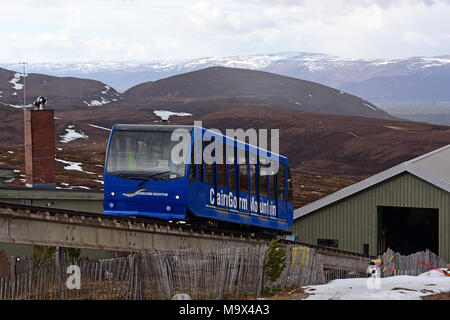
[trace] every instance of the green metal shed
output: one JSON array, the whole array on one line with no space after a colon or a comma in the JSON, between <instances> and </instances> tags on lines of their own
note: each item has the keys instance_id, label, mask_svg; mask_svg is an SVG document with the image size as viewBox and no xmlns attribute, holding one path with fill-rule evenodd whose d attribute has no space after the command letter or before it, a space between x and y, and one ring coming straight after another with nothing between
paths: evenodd
<instances>
[{"instance_id":1,"label":"green metal shed","mask_svg":"<svg viewBox=\"0 0 450 320\"><path fill-rule=\"evenodd\" d=\"M398 165L301 208L295 210L292 231L296 234L299 241L312 244L328 246L374 256L385 251L388 247L403 254L429 249L450 263L450 144L437 150Z\"/></svg>"}]
</instances>

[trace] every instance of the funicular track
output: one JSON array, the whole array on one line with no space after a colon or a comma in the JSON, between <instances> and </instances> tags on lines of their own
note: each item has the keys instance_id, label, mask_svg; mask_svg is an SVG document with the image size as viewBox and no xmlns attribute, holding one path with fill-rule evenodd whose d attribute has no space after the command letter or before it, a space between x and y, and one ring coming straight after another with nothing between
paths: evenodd
<instances>
[{"instance_id":1,"label":"funicular track","mask_svg":"<svg viewBox=\"0 0 450 320\"><path fill-rule=\"evenodd\" d=\"M4 203L0 202L0 242L97 249L116 251L136 251L156 249L167 249L196 248L204 250L211 250L235 246L255 246L268 244L273 237L266 235L256 235L251 232L172 223L168 221L143 217L131 217L110 215L27 205ZM281 240L284 245L300 245L314 249L324 257L324 268L344 268L352 269L352 264L356 261L368 261L370 257L357 253L331 248L312 245L295 241Z\"/></svg>"}]
</instances>

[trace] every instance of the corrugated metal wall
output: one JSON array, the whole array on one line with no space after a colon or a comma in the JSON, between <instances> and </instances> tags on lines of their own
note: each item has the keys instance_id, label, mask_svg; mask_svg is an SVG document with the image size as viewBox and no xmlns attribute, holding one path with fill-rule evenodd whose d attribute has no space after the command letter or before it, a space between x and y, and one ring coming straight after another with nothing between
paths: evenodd
<instances>
[{"instance_id":1,"label":"corrugated metal wall","mask_svg":"<svg viewBox=\"0 0 450 320\"><path fill-rule=\"evenodd\" d=\"M430 208L439 209L439 254L445 261L450 262L450 194L408 173L404 173L399 175L349 197L295 220L292 231L297 234L299 241L316 245L318 238L339 240L339 249L363 253L363 244L369 244L369 255L377 255L377 206L415 207L420 208Z\"/></svg>"}]
</instances>

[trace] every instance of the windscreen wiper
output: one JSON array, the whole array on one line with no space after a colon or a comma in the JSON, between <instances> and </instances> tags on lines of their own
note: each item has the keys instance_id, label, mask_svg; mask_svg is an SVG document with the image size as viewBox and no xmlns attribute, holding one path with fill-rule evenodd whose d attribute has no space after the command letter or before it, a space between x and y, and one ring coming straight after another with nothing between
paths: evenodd
<instances>
[{"instance_id":1,"label":"windscreen wiper","mask_svg":"<svg viewBox=\"0 0 450 320\"><path fill-rule=\"evenodd\" d=\"M142 182L137 186L139 187L143 186L146 182L151 181L153 177L163 174L169 173L172 171L161 171L163 172L156 173L147 177L147 178L142 180Z\"/></svg>"}]
</instances>

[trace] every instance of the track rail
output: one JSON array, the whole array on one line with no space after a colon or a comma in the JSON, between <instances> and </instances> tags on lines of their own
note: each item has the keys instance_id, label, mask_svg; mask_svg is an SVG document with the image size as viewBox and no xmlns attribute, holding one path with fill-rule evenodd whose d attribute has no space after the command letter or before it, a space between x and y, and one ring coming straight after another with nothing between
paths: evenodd
<instances>
[{"instance_id":1,"label":"track rail","mask_svg":"<svg viewBox=\"0 0 450 320\"><path fill-rule=\"evenodd\" d=\"M0 202L0 242L33 244L124 251L145 250L149 248L170 248L197 247L203 249L223 248L232 245L254 245L267 244L273 237L246 231L223 229L204 226L197 226L144 217L132 217L111 215L28 205L6 203ZM371 258L362 254L326 247L282 239L281 242L286 245L303 245L314 249L322 254L330 256L342 256L358 258Z\"/></svg>"},{"instance_id":2,"label":"track rail","mask_svg":"<svg viewBox=\"0 0 450 320\"><path fill-rule=\"evenodd\" d=\"M146 250L154 248L165 248L169 249L186 248L215 249L231 246L258 245L266 243L269 239L245 232L219 229L209 227L188 225L150 218L119 216L35 206L5 203L0 203L0 242L30 244L123 251L133 251Z\"/></svg>"},{"instance_id":3,"label":"track rail","mask_svg":"<svg viewBox=\"0 0 450 320\"><path fill-rule=\"evenodd\" d=\"M70 218L75 217L81 217L85 219L95 219L102 222L111 221L115 223L121 223L125 222L134 225L156 225L173 229L186 230L190 231L194 230L202 233L215 235L220 234L224 236L243 237L251 237L258 240L261 239L269 239L269 237L262 235L258 235L253 232L217 228L213 227L185 224L187 223L176 223L165 220L139 216L134 217L113 215L98 213L94 213L72 210L27 205L6 203L0 202L0 209L8 209L16 212L21 211L29 212L31 214L42 214L48 216L57 216L62 215Z\"/></svg>"}]
</instances>

